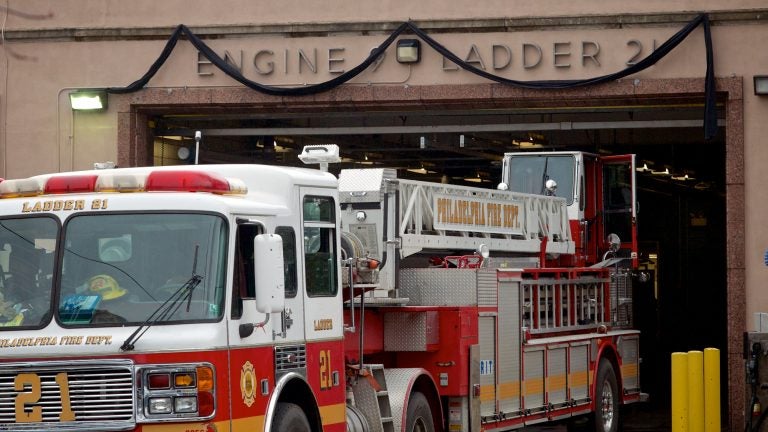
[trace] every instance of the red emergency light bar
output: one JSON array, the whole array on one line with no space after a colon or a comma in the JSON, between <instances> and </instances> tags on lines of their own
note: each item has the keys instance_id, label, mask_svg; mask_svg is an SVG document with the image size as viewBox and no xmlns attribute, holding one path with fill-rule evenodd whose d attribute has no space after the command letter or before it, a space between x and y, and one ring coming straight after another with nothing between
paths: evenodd
<instances>
[{"instance_id":1,"label":"red emergency light bar","mask_svg":"<svg viewBox=\"0 0 768 432\"><path fill-rule=\"evenodd\" d=\"M148 191L208 192L221 194L230 192L230 185L226 178L215 174L192 171L156 171L150 173L147 179L145 188Z\"/></svg>"},{"instance_id":2,"label":"red emergency light bar","mask_svg":"<svg viewBox=\"0 0 768 432\"><path fill-rule=\"evenodd\" d=\"M247 188L241 180L235 179L229 179L215 173L186 170L178 171L154 171L147 174L133 174L110 172L99 174L56 175L44 180L34 178L4 181L0 183L0 198L7 198L53 194L104 192L137 192L152 191L183 192L205 192L217 194L247 194Z\"/></svg>"},{"instance_id":3,"label":"red emergency light bar","mask_svg":"<svg viewBox=\"0 0 768 432\"><path fill-rule=\"evenodd\" d=\"M99 175L74 175L72 176L56 176L48 179L45 184L43 192L45 194L55 194L76 193L93 192Z\"/></svg>"}]
</instances>

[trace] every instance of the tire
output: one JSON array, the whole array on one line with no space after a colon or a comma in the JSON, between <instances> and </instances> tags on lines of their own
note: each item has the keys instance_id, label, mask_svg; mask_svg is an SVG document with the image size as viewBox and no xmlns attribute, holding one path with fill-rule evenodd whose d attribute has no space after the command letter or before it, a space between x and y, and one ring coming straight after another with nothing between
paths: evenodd
<instances>
[{"instance_id":1,"label":"tire","mask_svg":"<svg viewBox=\"0 0 768 432\"><path fill-rule=\"evenodd\" d=\"M595 396L595 411L592 418L595 432L617 432L619 429L619 390L616 375L612 364L607 359L600 359L596 380Z\"/></svg>"},{"instance_id":2,"label":"tire","mask_svg":"<svg viewBox=\"0 0 768 432\"><path fill-rule=\"evenodd\" d=\"M312 429L306 416L302 410L298 405L291 403L278 403L275 414L273 418L271 429L272 432L283 432L287 431L296 432L311 432Z\"/></svg>"},{"instance_id":3,"label":"tire","mask_svg":"<svg viewBox=\"0 0 768 432\"><path fill-rule=\"evenodd\" d=\"M426 397L420 392L414 392L409 398L406 421L406 432L434 432L435 430L431 409Z\"/></svg>"}]
</instances>

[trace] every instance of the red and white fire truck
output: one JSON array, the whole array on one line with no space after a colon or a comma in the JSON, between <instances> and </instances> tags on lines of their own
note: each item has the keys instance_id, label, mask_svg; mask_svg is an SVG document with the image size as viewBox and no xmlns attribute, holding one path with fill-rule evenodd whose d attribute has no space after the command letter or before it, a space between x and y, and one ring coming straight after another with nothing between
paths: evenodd
<instances>
[{"instance_id":1,"label":"red and white fire truck","mask_svg":"<svg viewBox=\"0 0 768 432\"><path fill-rule=\"evenodd\" d=\"M630 280L637 249L634 202L634 159L630 156L608 158L576 152L507 154L499 191L398 179L392 169L344 170L338 178L322 170L250 165L225 165L125 168L54 174L0 181L0 430L189 432L232 431L490 431L592 415L596 431L617 431L620 405L640 400L638 331L633 330ZM305 149L302 160L324 164L337 158L336 146L313 146Z\"/></svg>"}]
</instances>

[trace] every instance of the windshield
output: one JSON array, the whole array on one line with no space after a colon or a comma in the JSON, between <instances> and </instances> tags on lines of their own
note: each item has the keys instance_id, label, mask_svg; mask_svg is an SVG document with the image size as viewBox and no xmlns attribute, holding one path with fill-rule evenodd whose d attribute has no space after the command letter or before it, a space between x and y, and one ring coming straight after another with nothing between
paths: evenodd
<instances>
[{"instance_id":1,"label":"windshield","mask_svg":"<svg viewBox=\"0 0 768 432\"><path fill-rule=\"evenodd\" d=\"M218 320L222 315L225 290L226 225L223 219L214 215L157 213L153 214L106 214L78 215L71 218L65 226L61 282L57 304L59 321L64 325L88 325L99 326L112 324L141 323L195 275L201 278L190 298L184 297L183 304L172 315L164 317L159 323L195 320Z\"/></svg>"},{"instance_id":2,"label":"windshield","mask_svg":"<svg viewBox=\"0 0 768 432\"><path fill-rule=\"evenodd\" d=\"M36 327L42 325L50 316L54 261L58 228L57 220L49 217L27 217L15 219L0 219L0 331L22 327Z\"/></svg>"},{"instance_id":3,"label":"windshield","mask_svg":"<svg viewBox=\"0 0 768 432\"><path fill-rule=\"evenodd\" d=\"M574 201L574 186L575 158L570 155L525 155L511 157L509 166L510 172L509 190L517 192L542 195L547 195L545 184L547 180L555 180L557 187L553 195L565 198L569 206Z\"/></svg>"}]
</instances>

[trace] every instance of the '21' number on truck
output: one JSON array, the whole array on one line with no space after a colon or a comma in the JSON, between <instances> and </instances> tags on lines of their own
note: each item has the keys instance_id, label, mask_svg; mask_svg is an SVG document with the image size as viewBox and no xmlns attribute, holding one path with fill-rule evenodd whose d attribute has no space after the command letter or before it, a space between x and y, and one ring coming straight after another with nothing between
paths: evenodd
<instances>
[{"instance_id":1,"label":"'21' number on truck","mask_svg":"<svg viewBox=\"0 0 768 432\"><path fill-rule=\"evenodd\" d=\"M42 392L41 378L35 373L19 373L14 380L14 389L19 393L15 399L15 415L17 423L43 422L42 407L36 404L40 401ZM55 377L55 381L59 388L61 397L61 409L59 421L64 422L75 421L75 414L72 410L70 400L68 378L66 372L60 372ZM31 410L26 409L31 404ZM29 391L25 391L28 387Z\"/></svg>"},{"instance_id":2,"label":"'21' number on truck","mask_svg":"<svg viewBox=\"0 0 768 432\"><path fill-rule=\"evenodd\" d=\"M330 350L322 350L319 352L320 372L320 386L321 390L325 390L331 388L332 383L331 374L331 357Z\"/></svg>"}]
</instances>

